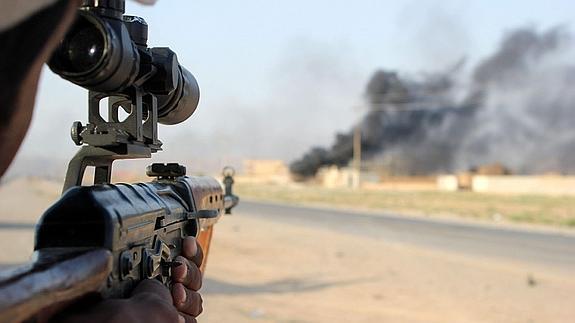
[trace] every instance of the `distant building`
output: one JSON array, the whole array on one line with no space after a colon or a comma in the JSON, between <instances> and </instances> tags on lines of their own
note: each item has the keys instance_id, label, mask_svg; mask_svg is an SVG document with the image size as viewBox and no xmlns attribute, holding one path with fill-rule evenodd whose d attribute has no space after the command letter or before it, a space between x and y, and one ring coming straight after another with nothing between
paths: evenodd
<instances>
[{"instance_id":1,"label":"distant building","mask_svg":"<svg viewBox=\"0 0 575 323\"><path fill-rule=\"evenodd\" d=\"M276 183L284 183L290 181L290 174L287 165L281 160L244 160L243 165L244 175L248 181Z\"/></svg>"},{"instance_id":2,"label":"distant building","mask_svg":"<svg viewBox=\"0 0 575 323\"><path fill-rule=\"evenodd\" d=\"M334 165L330 166L327 166L320 168L316 176L316 180L323 186L329 188L357 188L365 183L375 183L379 182L379 175L374 172L364 171L358 172L358 170L352 167L344 167L340 168Z\"/></svg>"},{"instance_id":3,"label":"distant building","mask_svg":"<svg viewBox=\"0 0 575 323\"><path fill-rule=\"evenodd\" d=\"M510 175L512 174L510 170L502 164L500 163L492 163L494 164L481 165L481 166L473 168L469 171L475 175L484 175L497 176Z\"/></svg>"},{"instance_id":4,"label":"distant building","mask_svg":"<svg viewBox=\"0 0 575 323\"><path fill-rule=\"evenodd\" d=\"M502 164L500 163L493 163L471 168L469 171L461 172L455 175L440 175L437 179L437 185L439 190L447 191L468 190L474 190L473 185L474 178L479 175L486 176L504 176L511 175L511 171Z\"/></svg>"},{"instance_id":5,"label":"distant building","mask_svg":"<svg viewBox=\"0 0 575 323\"><path fill-rule=\"evenodd\" d=\"M481 193L498 194L527 194L565 196L569 195L571 196L575 195L575 176L563 176L554 174L540 175L512 175L510 170L498 163L473 168L466 172L460 173L456 175L442 175L437 177L437 188L442 191L469 191Z\"/></svg>"}]
</instances>

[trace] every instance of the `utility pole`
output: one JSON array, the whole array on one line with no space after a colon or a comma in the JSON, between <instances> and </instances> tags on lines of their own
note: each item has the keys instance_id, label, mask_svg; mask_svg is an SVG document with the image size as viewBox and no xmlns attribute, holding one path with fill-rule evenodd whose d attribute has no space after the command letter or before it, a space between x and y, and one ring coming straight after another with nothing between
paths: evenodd
<instances>
[{"instance_id":1,"label":"utility pole","mask_svg":"<svg viewBox=\"0 0 575 323\"><path fill-rule=\"evenodd\" d=\"M353 145L353 168L354 170L352 188L355 189L359 189L361 184L360 180L361 176L361 140L362 142L361 133L361 122L357 124L354 130Z\"/></svg>"}]
</instances>

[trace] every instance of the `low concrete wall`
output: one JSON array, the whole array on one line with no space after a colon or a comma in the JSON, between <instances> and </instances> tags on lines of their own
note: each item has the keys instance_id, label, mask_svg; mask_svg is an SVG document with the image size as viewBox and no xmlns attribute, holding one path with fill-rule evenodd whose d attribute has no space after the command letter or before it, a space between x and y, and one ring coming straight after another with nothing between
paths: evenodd
<instances>
[{"instance_id":1,"label":"low concrete wall","mask_svg":"<svg viewBox=\"0 0 575 323\"><path fill-rule=\"evenodd\" d=\"M459 190L459 184L457 176L453 175L441 175L437 177L437 189L443 191L451 191L453 192Z\"/></svg>"},{"instance_id":2,"label":"low concrete wall","mask_svg":"<svg viewBox=\"0 0 575 323\"><path fill-rule=\"evenodd\" d=\"M575 176L493 176L475 175L472 181L472 191L483 193L497 193L520 194L533 194L556 195L575 195Z\"/></svg>"},{"instance_id":3,"label":"low concrete wall","mask_svg":"<svg viewBox=\"0 0 575 323\"><path fill-rule=\"evenodd\" d=\"M436 183L432 182L395 182L373 183L365 182L361 185L363 189L370 190L378 190L401 191L436 191L437 187Z\"/></svg>"}]
</instances>

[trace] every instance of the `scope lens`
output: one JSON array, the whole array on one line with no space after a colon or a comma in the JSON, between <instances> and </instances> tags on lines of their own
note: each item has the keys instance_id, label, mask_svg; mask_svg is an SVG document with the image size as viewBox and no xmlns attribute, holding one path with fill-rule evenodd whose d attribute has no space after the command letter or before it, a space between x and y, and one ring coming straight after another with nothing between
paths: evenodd
<instances>
[{"instance_id":1,"label":"scope lens","mask_svg":"<svg viewBox=\"0 0 575 323\"><path fill-rule=\"evenodd\" d=\"M101 60L104 52L105 41L100 31L94 25L85 25L74 31L69 37L65 48L63 48L66 55L66 59L69 63L69 66L77 73L87 72L96 67Z\"/></svg>"},{"instance_id":2,"label":"scope lens","mask_svg":"<svg viewBox=\"0 0 575 323\"><path fill-rule=\"evenodd\" d=\"M52 56L48 64L52 71L64 78L91 91L102 92L113 92L122 90L133 82L139 73L140 59L136 46L131 39L128 31L123 21L102 15L98 12L80 8L76 20Z\"/></svg>"},{"instance_id":3,"label":"scope lens","mask_svg":"<svg viewBox=\"0 0 575 323\"><path fill-rule=\"evenodd\" d=\"M86 75L94 70L98 69L100 65L104 64L106 53L107 42L106 37L107 32L102 22L96 16L83 12L78 15L76 22L70 29L62 42L55 52L49 64L55 69L58 74L62 73L71 77L78 77Z\"/></svg>"}]
</instances>

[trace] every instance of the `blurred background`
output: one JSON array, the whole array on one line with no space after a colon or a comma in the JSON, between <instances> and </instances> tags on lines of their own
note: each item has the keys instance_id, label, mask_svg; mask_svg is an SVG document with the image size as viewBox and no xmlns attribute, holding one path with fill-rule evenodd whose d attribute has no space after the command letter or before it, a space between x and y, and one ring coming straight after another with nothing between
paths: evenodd
<instances>
[{"instance_id":1,"label":"blurred background","mask_svg":"<svg viewBox=\"0 0 575 323\"><path fill-rule=\"evenodd\" d=\"M197 77L201 90L200 107L186 123L159 128L164 150L153 157L155 161L184 163L190 173L216 175L226 164L238 168L237 191L243 201L236 214L218 223L204 288L205 312L199 322L570 322L575 321L575 233L575 90L574 2L564 0L534 1L354 1L202 1L164 0L149 8L128 1L127 13L144 17L149 25L149 45L173 48L182 64ZM10 246L0 251L0 264L11 265L27 261L32 249L33 225L40 214L57 198L67 163L76 150L68 135L72 121L87 119L86 91L59 78L46 68L42 77L32 126L17 158L0 184L0 238ZM144 167L151 161L122 161L116 166L115 180L129 182L144 179Z\"/></svg>"}]
</instances>

